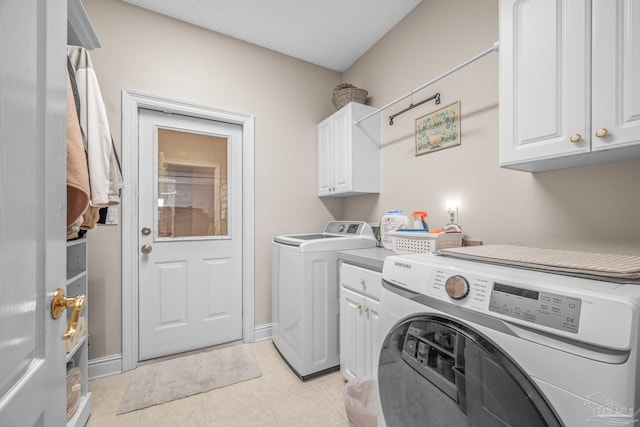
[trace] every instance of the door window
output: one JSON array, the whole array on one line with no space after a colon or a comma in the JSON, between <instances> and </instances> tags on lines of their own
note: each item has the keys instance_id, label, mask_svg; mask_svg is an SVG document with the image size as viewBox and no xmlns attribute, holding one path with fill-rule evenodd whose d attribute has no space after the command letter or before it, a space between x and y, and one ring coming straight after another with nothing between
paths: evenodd
<instances>
[{"instance_id":1,"label":"door window","mask_svg":"<svg viewBox=\"0 0 640 427\"><path fill-rule=\"evenodd\" d=\"M227 197L228 139L224 137L158 128L157 206L156 214L158 235L160 239L228 236L228 204Z\"/></svg>"}]
</instances>

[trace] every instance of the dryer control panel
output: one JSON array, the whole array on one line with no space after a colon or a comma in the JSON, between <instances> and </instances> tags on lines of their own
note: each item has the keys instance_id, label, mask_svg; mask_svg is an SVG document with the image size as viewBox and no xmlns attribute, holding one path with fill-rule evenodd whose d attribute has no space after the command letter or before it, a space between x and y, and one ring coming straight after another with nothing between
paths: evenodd
<instances>
[{"instance_id":1,"label":"dryer control panel","mask_svg":"<svg viewBox=\"0 0 640 427\"><path fill-rule=\"evenodd\" d=\"M383 281L416 295L428 297L443 303L502 319L511 323L573 339L600 347L627 351L636 342L640 326L640 286L592 280L544 272L451 258L432 254L393 255L385 259L382 273Z\"/></svg>"},{"instance_id":2,"label":"dryer control panel","mask_svg":"<svg viewBox=\"0 0 640 427\"><path fill-rule=\"evenodd\" d=\"M537 291L495 282L490 297L489 310L504 315L553 328L577 334L580 319L581 299L552 293Z\"/></svg>"}]
</instances>

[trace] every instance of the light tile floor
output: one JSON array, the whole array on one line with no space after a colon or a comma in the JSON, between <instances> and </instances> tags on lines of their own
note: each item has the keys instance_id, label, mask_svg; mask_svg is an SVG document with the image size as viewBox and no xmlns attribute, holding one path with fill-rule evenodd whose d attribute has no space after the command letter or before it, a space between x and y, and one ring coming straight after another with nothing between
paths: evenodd
<instances>
[{"instance_id":1,"label":"light tile floor","mask_svg":"<svg viewBox=\"0 0 640 427\"><path fill-rule=\"evenodd\" d=\"M166 426L185 427L232 427L236 426L289 427L353 426L347 419L342 395L344 386L343 376L338 371L303 382L290 370L269 340L251 344L263 375L258 378L167 403L120 415L116 413L133 371L91 381L88 387L92 393L92 412L87 427L162 427Z\"/></svg>"}]
</instances>

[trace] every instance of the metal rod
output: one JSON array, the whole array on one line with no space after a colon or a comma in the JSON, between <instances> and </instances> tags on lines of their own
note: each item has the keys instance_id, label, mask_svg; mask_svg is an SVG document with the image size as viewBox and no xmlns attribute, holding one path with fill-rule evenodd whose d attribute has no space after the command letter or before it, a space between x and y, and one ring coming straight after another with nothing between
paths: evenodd
<instances>
[{"instance_id":1,"label":"metal rod","mask_svg":"<svg viewBox=\"0 0 640 427\"><path fill-rule=\"evenodd\" d=\"M414 89L402 96L365 116L358 120L354 120L354 124L358 125L363 121L369 118L391 106L399 102L430 85L453 73L483 57L493 52L497 52L499 49L499 43L497 40L493 45L493 46L468 60L451 69L419 87Z\"/></svg>"},{"instance_id":2,"label":"metal rod","mask_svg":"<svg viewBox=\"0 0 640 427\"><path fill-rule=\"evenodd\" d=\"M430 97L423 100L415 104L411 103L408 107L394 114L389 116L389 125L393 125L393 119L398 116L406 112L427 102L435 99L435 105L440 104L440 93L436 93Z\"/></svg>"}]
</instances>

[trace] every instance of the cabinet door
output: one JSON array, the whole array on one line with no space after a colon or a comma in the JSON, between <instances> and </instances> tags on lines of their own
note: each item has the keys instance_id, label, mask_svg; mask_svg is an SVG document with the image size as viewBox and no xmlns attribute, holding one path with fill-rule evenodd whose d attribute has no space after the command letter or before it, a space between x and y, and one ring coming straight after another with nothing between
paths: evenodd
<instances>
[{"instance_id":1,"label":"cabinet door","mask_svg":"<svg viewBox=\"0 0 640 427\"><path fill-rule=\"evenodd\" d=\"M593 0L592 83L593 81L592 109L593 115L591 131L594 151L603 150L640 143L640 9L637 0Z\"/></svg>"},{"instance_id":2,"label":"cabinet door","mask_svg":"<svg viewBox=\"0 0 640 427\"><path fill-rule=\"evenodd\" d=\"M345 107L318 125L317 143L318 147L318 196L334 195L351 191L351 163L352 159L351 140L351 108Z\"/></svg>"},{"instance_id":3,"label":"cabinet door","mask_svg":"<svg viewBox=\"0 0 640 427\"><path fill-rule=\"evenodd\" d=\"M365 299L362 295L341 287L340 334L340 362L341 372L345 379L350 380L364 375L365 337L364 321L365 317L362 309L365 305Z\"/></svg>"},{"instance_id":4,"label":"cabinet door","mask_svg":"<svg viewBox=\"0 0 640 427\"><path fill-rule=\"evenodd\" d=\"M589 12L588 2L584 0L501 0L500 5L500 165L505 166L535 160L553 158L590 151L589 125L590 121L589 38ZM570 142L571 135L579 135L579 142Z\"/></svg>"},{"instance_id":5,"label":"cabinet door","mask_svg":"<svg viewBox=\"0 0 640 427\"><path fill-rule=\"evenodd\" d=\"M350 191L352 188L351 176L352 172L352 141L351 137L352 131L352 105L342 109L334 115L335 137L335 157L333 158L334 168L334 193L338 194Z\"/></svg>"},{"instance_id":6,"label":"cabinet door","mask_svg":"<svg viewBox=\"0 0 640 427\"><path fill-rule=\"evenodd\" d=\"M333 147L334 141L333 132L334 128L331 119L327 119L319 124L317 130L318 171L318 196L328 195L332 192L333 180L334 171L333 173L334 164L333 159L335 155L333 154L334 150Z\"/></svg>"},{"instance_id":7,"label":"cabinet door","mask_svg":"<svg viewBox=\"0 0 640 427\"><path fill-rule=\"evenodd\" d=\"M376 369L373 365L375 358L374 356L377 351L377 339L379 324L379 302L370 298L366 298L365 305L365 335L366 339L364 357L365 357L364 372L364 377L372 378Z\"/></svg>"}]
</instances>

